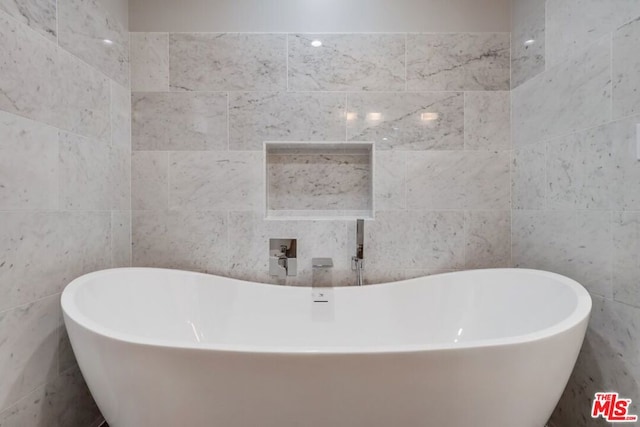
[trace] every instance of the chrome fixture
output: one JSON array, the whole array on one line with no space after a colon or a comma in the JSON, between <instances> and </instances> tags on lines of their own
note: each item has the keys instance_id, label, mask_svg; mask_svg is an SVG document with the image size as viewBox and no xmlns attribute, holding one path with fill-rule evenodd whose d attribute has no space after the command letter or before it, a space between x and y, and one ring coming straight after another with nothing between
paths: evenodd
<instances>
[{"instance_id":1,"label":"chrome fixture","mask_svg":"<svg viewBox=\"0 0 640 427\"><path fill-rule=\"evenodd\" d=\"M332 258L312 258L312 267L315 269L332 268L333 266L333 262Z\"/></svg>"},{"instance_id":2,"label":"chrome fixture","mask_svg":"<svg viewBox=\"0 0 640 427\"><path fill-rule=\"evenodd\" d=\"M269 239L269 272L271 276L276 276L281 279L284 279L288 276L297 276L297 239Z\"/></svg>"},{"instance_id":3,"label":"chrome fixture","mask_svg":"<svg viewBox=\"0 0 640 427\"><path fill-rule=\"evenodd\" d=\"M323 274L322 270L333 268L333 262L332 258L312 258L312 267L314 271L314 275L312 283L312 301L315 303L329 303L331 299L331 284L323 286L316 283L316 272Z\"/></svg>"},{"instance_id":4,"label":"chrome fixture","mask_svg":"<svg viewBox=\"0 0 640 427\"><path fill-rule=\"evenodd\" d=\"M358 219L356 225L356 255L352 257L352 270L356 272L356 286L363 286L364 255L364 219Z\"/></svg>"}]
</instances>

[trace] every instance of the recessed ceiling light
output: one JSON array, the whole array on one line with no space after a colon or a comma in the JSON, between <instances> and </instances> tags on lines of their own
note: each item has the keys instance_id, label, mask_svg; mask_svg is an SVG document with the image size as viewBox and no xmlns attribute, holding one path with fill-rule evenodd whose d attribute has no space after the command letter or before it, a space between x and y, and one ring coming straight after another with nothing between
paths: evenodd
<instances>
[{"instance_id":1,"label":"recessed ceiling light","mask_svg":"<svg viewBox=\"0 0 640 427\"><path fill-rule=\"evenodd\" d=\"M311 43L312 46L314 47L318 47L322 46L322 41L318 40L313 40Z\"/></svg>"},{"instance_id":2,"label":"recessed ceiling light","mask_svg":"<svg viewBox=\"0 0 640 427\"><path fill-rule=\"evenodd\" d=\"M529 46L535 43L537 41L534 39L529 39L524 42L525 47L526 46Z\"/></svg>"}]
</instances>

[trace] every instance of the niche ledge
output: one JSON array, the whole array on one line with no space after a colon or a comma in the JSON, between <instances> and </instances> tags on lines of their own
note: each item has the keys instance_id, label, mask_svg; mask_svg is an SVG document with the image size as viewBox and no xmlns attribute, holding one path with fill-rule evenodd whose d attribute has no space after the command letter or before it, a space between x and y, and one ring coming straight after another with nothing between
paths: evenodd
<instances>
[{"instance_id":1,"label":"niche ledge","mask_svg":"<svg viewBox=\"0 0 640 427\"><path fill-rule=\"evenodd\" d=\"M373 179L374 175L374 142L264 142L266 219L279 220L326 220L337 219L341 220L358 218L373 219L374 207Z\"/></svg>"}]
</instances>

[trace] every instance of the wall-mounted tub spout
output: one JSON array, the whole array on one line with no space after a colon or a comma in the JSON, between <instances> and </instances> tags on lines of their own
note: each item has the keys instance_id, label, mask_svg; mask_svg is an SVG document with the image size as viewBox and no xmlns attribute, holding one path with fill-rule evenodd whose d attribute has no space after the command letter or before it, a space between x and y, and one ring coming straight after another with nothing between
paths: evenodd
<instances>
[{"instance_id":1,"label":"wall-mounted tub spout","mask_svg":"<svg viewBox=\"0 0 640 427\"><path fill-rule=\"evenodd\" d=\"M358 219L356 223L356 255L352 257L352 268L356 273L356 286L363 286L364 255L364 219Z\"/></svg>"}]
</instances>

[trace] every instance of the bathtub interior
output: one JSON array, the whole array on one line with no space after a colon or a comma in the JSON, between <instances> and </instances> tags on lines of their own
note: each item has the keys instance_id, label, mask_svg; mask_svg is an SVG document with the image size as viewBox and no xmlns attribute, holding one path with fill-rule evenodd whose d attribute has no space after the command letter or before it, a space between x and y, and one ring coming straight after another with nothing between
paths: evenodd
<instances>
[{"instance_id":1,"label":"bathtub interior","mask_svg":"<svg viewBox=\"0 0 640 427\"><path fill-rule=\"evenodd\" d=\"M66 314L85 327L116 339L154 344L175 346L292 351L321 351L325 349L390 349L417 346L442 347L471 345L489 340L507 340L543 332L570 323L589 298L584 289L569 279L548 273L513 269L483 270L445 274L380 285L329 289L329 303L312 302L312 288L267 285L202 274L160 269L115 269L90 274L71 284L62 297Z\"/></svg>"}]
</instances>

